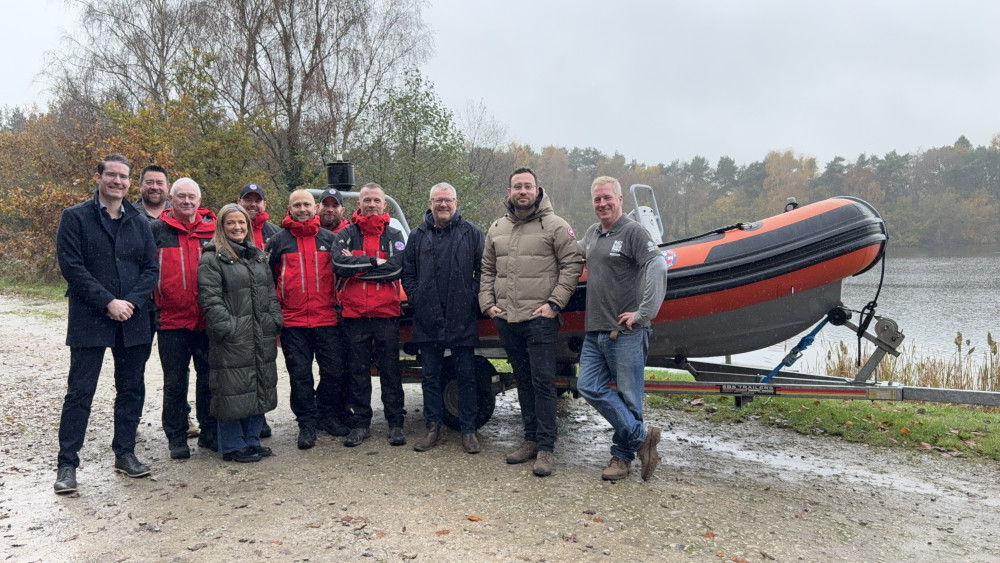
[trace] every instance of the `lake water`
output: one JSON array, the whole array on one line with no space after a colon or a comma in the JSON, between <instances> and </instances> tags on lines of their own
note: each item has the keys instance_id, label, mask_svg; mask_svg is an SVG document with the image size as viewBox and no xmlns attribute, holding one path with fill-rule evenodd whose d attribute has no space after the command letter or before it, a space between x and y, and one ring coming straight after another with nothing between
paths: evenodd
<instances>
[{"instance_id":1,"label":"lake water","mask_svg":"<svg viewBox=\"0 0 1000 563\"><path fill-rule=\"evenodd\" d=\"M958 331L976 347L975 357L982 357L981 353L987 346L987 332L1000 341L1000 320L998 316L1000 293L1000 246L975 247L949 252L891 248L891 239L885 269L885 278L878 299L877 315L893 319L905 336L903 348L908 349L915 344L918 356L947 359L953 357L957 349L954 342ZM853 357L857 352L857 338L848 328L827 325L821 332L812 346L794 366L793 370L823 373L815 369L822 366L826 351L841 342L846 343ZM875 297L881 270L881 264L864 274L844 280L842 303L849 309L860 310ZM762 350L734 356L733 362L773 367L800 341L798 337L785 343ZM856 323L860 316L855 313L851 319Z\"/></svg>"}]
</instances>

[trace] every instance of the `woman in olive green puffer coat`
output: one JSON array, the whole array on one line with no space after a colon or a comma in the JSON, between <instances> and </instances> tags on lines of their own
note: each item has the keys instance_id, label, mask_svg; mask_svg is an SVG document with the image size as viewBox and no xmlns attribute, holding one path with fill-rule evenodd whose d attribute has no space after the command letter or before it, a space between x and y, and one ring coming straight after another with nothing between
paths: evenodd
<instances>
[{"instance_id":1,"label":"woman in olive green puffer coat","mask_svg":"<svg viewBox=\"0 0 1000 563\"><path fill-rule=\"evenodd\" d=\"M220 210L212 243L206 247L199 264L198 275L199 302L206 318L206 329L210 342L209 352L211 400L211 412L219 421L219 451L227 461L252 462L272 454L270 449L260 446L260 433L265 413L277 407L276 339L283 322L272 275L268 269L266 254L254 246L249 215L237 204L228 204Z\"/></svg>"}]
</instances>

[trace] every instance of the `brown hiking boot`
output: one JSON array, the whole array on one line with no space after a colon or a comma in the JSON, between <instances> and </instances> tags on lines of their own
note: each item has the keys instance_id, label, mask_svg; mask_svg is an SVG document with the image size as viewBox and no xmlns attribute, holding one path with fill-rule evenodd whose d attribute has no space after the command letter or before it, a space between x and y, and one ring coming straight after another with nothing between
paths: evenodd
<instances>
[{"instance_id":1,"label":"brown hiking boot","mask_svg":"<svg viewBox=\"0 0 1000 563\"><path fill-rule=\"evenodd\" d=\"M602 480L614 481L623 479L628 476L630 468L630 462L616 456L611 458L611 459L607 467L602 471Z\"/></svg>"},{"instance_id":2,"label":"brown hiking boot","mask_svg":"<svg viewBox=\"0 0 1000 563\"><path fill-rule=\"evenodd\" d=\"M659 462L660 458L657 450L657 446L661 437L661 431L658 427L650 426L647 432L647 436L637 452L637 456L642 463L641 476L645 482L651 477Z\"/></svg>"},{"instance_id":3,"label":"brown hiking boot","mask_svg":"<svg viewBox=\"0 0 1000 563\"><path fill-rule=\"evenodd\" d=\"M441 437L441 429L439 423L431 423L425 436L419 440L414 445L414 450L420 452L426 451L437 445Z\"/></svg>"},{"instance_id":4,"label":"brown hiking boot","mask_svg":"<svg viewBox=\"0 0 1000 563\"><path fill-rule=\"evenodd\" d=\"M533 466L533 474L540 477L545 477L551 475L554 467L554 457L553 453L545 450L539 450L537 453L537 458Z\"/></svg>"},{"instance_id":5,"label":"brown hiking boot","mask_svg":"<svg viewBox=\"0 0 1000 563\"><path fill-rule=\"evenodd\" d=\"M467 433L462 435L462 443L464 451L469 454L476 454L480 452L481 448L475 433Z\"/></svg>"},{"instance_id":6,"label":"brown hiking boot","mask_svg":"<svg viewBox=\"0 0 1000 563\"><path fill-rule=\"evenodd\" d=\"M537 442L533 441L524 441L520 446L506 457L506 463L511 464L517 464L524 463L535 458L538 452Z\"/></svg>"}]
</instances>

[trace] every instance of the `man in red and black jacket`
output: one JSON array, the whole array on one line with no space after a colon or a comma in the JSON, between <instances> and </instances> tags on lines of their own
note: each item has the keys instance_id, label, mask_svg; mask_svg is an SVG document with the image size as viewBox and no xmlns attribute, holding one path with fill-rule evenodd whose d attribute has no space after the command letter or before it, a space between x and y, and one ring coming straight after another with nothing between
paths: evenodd
<instances>
[{"instance_id":1,"label":"man in red and black jacket","mask_svg":"<svg viewBox=\"0 0 1000 563\"><path fill-rule=\"evenodd\" d=\"M371 406L371 369L373 353L378 364L384 413L389 427L389 443L395 447L407 443L403 432L404 412L404 397L399 366L399 324L401 293L400 278L405 245L401 232L389 225L389 214L385 212L386 200L382 188L377 184L369 183L359 191L359 208L351 217L352 224L338 233L334 264L337 275L344 280L340 295L344 328L350 343L350 393L348 404L352 413L351 430L344 442L347 447L360 445L370 434L370 425L373 414Z\"/></svg>"},{"instance_id":2,"label":"man in red and black jacket","mask_svg":"<svg viewBox=\"0 0 1000 563\"><path fill-rule=\"evenodd\" d=\"M268 221L269 216L266 212L266 198L264 190L258 185L253 183L242 186L237 203L246 210L252 223L252 228L255 245L260 249L264 249L272 236L281 230L278 226Z\"/></svg>"},{"instance_id":3,"label":"man in red and black jacket","mask_svg":"<svg viewBox=\"0 0 1000 563\"><path fill-rule=\"evenodd\" d=\"M160 277L153 294L160 313L158 348L163 374L163 395L162 426L167 438L172 460L189 458L187 412L189 364L193 360L196 376L196 415L200 428L199 445L209 448L214 446L217 422L209 412L210 401L208 351L209 342L205 330L205 319L198 304L197 270L203 247L209 243L214 233L216 216L211 210L200 208L201 194L199 185L190 178L180 178L172 184L169 194L171 207L164 210L159 218L150 223L160 266Z\"/></svg>"},{"instance_id":4,"label":"man in red and black jacket","mask_svg":"<svg viewBox=\"0 0 1000 563\"><path fill-rule=\"evenodd\" d=\"M336 281L331 257L335 247L335 234L321 228L314 198L307 190L296 190L290 196L287 215L282 223L283 229L271 238L266 249L270 256L269 261L284 319L284 325L281 331L281 342L290 381L290 405L299 426L297 445L300 450L315 446L317 426L342 437L349 430L335 418L334 403L343 386L344 372L340 342L334 333L338 321ZM319 382L315 389L312 368L314 357L319 366Z\"/></svg>"}]
</instances>

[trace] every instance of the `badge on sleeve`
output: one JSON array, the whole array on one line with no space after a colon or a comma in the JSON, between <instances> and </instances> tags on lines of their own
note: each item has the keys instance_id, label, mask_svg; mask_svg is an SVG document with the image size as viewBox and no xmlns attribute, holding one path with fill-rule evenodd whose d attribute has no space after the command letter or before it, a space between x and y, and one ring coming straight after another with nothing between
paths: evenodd
<instances>
[{"instance_id":1,"label":"badge on sleeve","mask_svg":"<svg viewBox=\"0 0 1000 563\"><path fill-rule=\"evenodd\" d=\"M394 244L395 249L398 251L402 251L405 249L405 245L403 241L396 241Z\"/></svg>"},{"instance_id":2,"label":"badge on sleeve","mask_svg":"<svg viewBox=\"0 0 1000 563\"><path fill-rule=\"evenodd\" d=\"M570 236L570 237L575 238L575 233L571 226L567 226L567 231Z\"/></svg>"}]
</instances>

